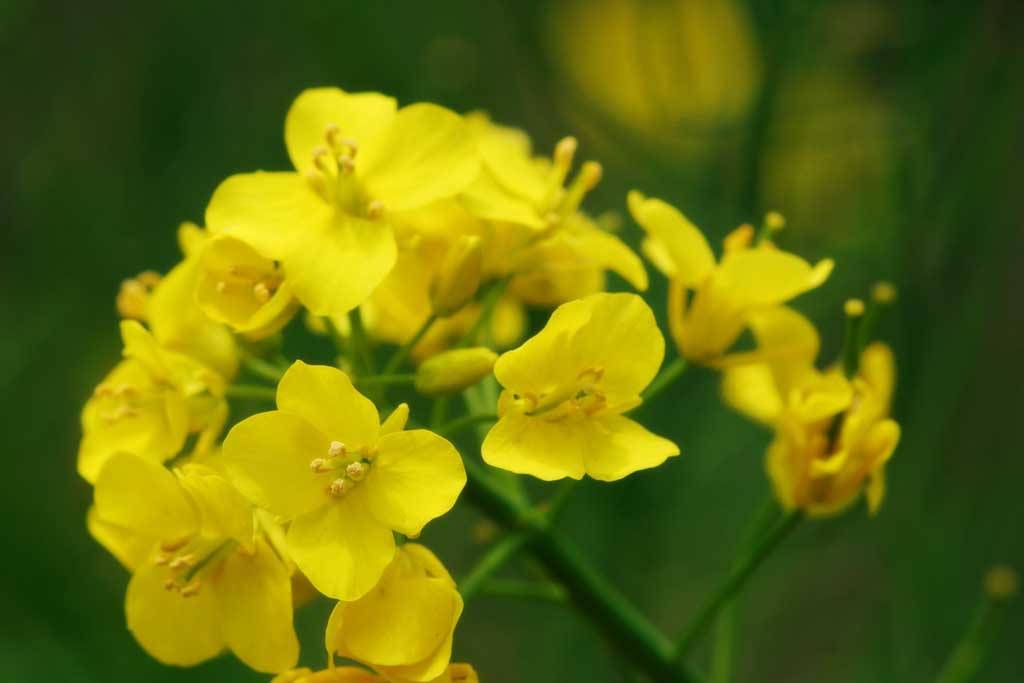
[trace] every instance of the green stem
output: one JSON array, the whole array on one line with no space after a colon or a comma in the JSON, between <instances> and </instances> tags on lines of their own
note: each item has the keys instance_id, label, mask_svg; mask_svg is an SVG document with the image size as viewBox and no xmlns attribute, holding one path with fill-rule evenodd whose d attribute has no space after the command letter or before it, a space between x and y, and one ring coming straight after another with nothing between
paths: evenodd
<instances>
[{"instance_id":1,"label":"green stem","mask_svg":"<svg viewBox=\"0 0 1024 683\"><path fill-rule=\"evenodd\" d=\"M360 309L357 307L348 313L350 328L350 343L352 354L352 361L361 367L362 371L369 376L375 374L374 363L367 336L362 319Z\"/></svg>"},{"instance_id":2,"label":"green stem","mask_svg":"<svg viewBox=\"0 0 1024 683\"><path fill-rule=\"evenodd\" d=\"M481 309L471 328L466 332L456 345L458 347L464 347L472 345L477 338L480 332L489 321L493 313L495 307L508 285L510 278L505 277L493 282L484 293L481 299Z\"/></svg>"},{"instance_id":3,"label":"green stem","mask_svg":"<svg viewBox=\"0 0 1024 683\"><path fill-rule=\"evenodd\" d=\"M287 368L251 355L244 351L240 353L240 358L243 366L253 374L261 378L275 383L279 382Z\"/></svg>"},{"instance_id":4,"label":"green stem","mask_svg":"<svg viewBox=\"0 0 1024 683\"><path fill-rule=\"evenodd\" d=\"M981 668L991 647L999 632L1006 613L1007 600L994 600L987 596L979 605L969 625L958 644L951 653L936 681L940 683L968 683L974 680L976 675Z\"/></svg>"},{"instance_id":5,"label":"green stem","mask_svg":"<svg viewBox=\"0 0 1024 683\"><path fill-rule=\"evenodd\" d=\"M435 430L439 434L443 436L450 436L463 430L478 425L496 422L498 418L497 414L489 413L483 413L479 414L471 414L455 419L444 424Z\"/></svg>"},{"instance_id":6,"label":"green stem","mask_svg":"<svg viewBox=\"0 0 1024 683\"><path fill-rule=\"evenodd\" d=\"M561 585L548 581L527 581L512 579L491 578L479 589L482 594L500 597L531 599L560 603L568 602L568 593Z\"/></svg>"},{"instance_id":7,"label":"green stem","mask_svg":"<svg viewBox=\"0 0 1024 683\"><path fill-rule=\"evenodd\" d=\"M574 479L567 478L562 481L546 506L546 514L550 524L555 523L561 515L567 504L572 493L580 482Z\"/></svg>"},{"instance_id":8,"label":"green stem","mask_svg":"<svg viewBox=\"0 0 1024 683\"><path fill-rule=\"evenodd\" d=\"M382 386L408 384L413 384L415 380L415 374L410 373L406 374L386 374L357 377L356 385L360 386Z\"/></svg>"},{"instance_id":9,"label":"green stem","mask_svg":"<svg viewBox=\"0 0 1024 683\"><path fill-rule=\"evenodd\" d=\"M438 318L432 312L420 327L409 340L399 347L385 365L383 370L383 374L391 374L400 367L402 363L426 334Z\"/></svg>"},{"instance_id":10,"label":"green stem","mask_svg":"<svg viewBox=\"0 0 1024 683\"><path fill-rule=\"evenodd\" d=\"M526 548L556 581L565 587L570 602L602 631L610 642L659 683L689 683L698 679L685 668L674 661L672 644L577 551L550 530L546 516L533 508L521 505L492 480L475 460L465 459L468 478L466 493L468 498L490 516L510 530L529 533Z\"/></svg>"},{"instance_id":11,"label":"green stem","mask_svg":"<svg viewBox=\"0 0 1024 683\"><path fill-rule=\"evenodd\" d=\"M275 401L276 395L276 389L273 387L269 387L258 385L237 384L226 387L225 396L229 398L236 398L241 399Z\"/></svg>"},{"instance_id":12,"label":"green stem","mask_svg":"<svg viewBox=\"0 0 1024 683\"><path fill-rule=\"evenodd\" d=\"M645 403L650 401L664 391L682 375L686 369L688 364L684 357L679 356L661 370L661 371L642 393L641 397Z\"/></svg>"},{"instance_id":13,"label":"green stem","mask_svg":"<svg viewBox=\"0 0 1024 683\"><path fill-rule=\"evenodd\" d=\"M431 430L437 432L445 422L449 403L449 397L443 396L435 399L433 403L430 425Z\"/></svg>"},{"instance_id":14,"label":"green stem","mask_svg":"<svg viewBox=\"0 0 1024 683\"><path fill-rule=\"evenodd\" d=\"M793 512L786 515L770 534L761 540L745 558L733 568L726 580L697 614L683 631L677 642L675 653L675 659L680 661L688 654L699 638L711 624L721 609L728 604L736 596L753 573L762 563L799 524L803 517L802 512Z\"/></svg>"},{"instance_id":15,"label":"green stem","mask_svg":"<svg viewBox=\"0 0 1024 683\"><path fill-rule=\"evenodd\" d=\"M471 571L459 584L459 591L462 596L464 603L468 603L484 585L529 539L529 533L519 532L505 537L497 541L477 563Z\"/></svg>"}]
</instances>

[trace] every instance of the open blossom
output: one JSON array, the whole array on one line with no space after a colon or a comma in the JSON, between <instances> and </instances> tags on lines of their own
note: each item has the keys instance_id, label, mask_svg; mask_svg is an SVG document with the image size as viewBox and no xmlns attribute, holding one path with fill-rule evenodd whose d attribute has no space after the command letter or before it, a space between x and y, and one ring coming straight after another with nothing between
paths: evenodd
<instances>
[{"instance_id":1,"label":"open blossom","mask_svg":"<svg viewBox=\"0 0 1024 683\"><path fill-rule=\"evenodd\" d=\"M460 192L479 174L479 161L475 145L460 116L437 105L421 103L398 109L394 99L377 93L350 94L334 87L306 90L296 98L285 120L285 141L295 172L236 174L222 183L215 192L206 211L206 223L213 233L231 233L253 246L263 257L281 261L296 297L316 315L341 315L362 303L395 265L396 245L389 213L420 207Z\"/></svg>"},{"instance_id":2,"label":"open blossom","mask_svg":"<svg viewBox=\"0 0 1024 683\"><path fill-rule=\"evenodd\" d=\"M89 520L93 535L133 571L124 602L128 628L146 651L161 662L182 666L194 665L218 655L225 647L233 651L247 666L272 674L295 666L299 644L292 625L291 573L260 528L254 525L251 506L222 476L205 466L189 465L176 475L160 465L123 452L106 461L96 481L95 504Z\"/></svg>"},{"instance_id":3,"label":"open blossom","mask_svg":"<svg viewBox=\"0 0 1024 683\"><path fill-rule=\"evenodd\" d=\"M449 668L454 631L463 609L463 602L453 580L436 556L423 545L408 543L398 549L393 560L374 589L358 600L338 603L329 620L325 636L328 652L371 666L393 683L422 683L435 680Z\"/></svg>"},{"instance_id":4,"label":"open blossom","mask_svg":"<svg viewBox=\"0 0 1024 683\"><path fill-rule=\"evenodd\" d=\"M220 375L193 358L161 347L150 333L136 320L121 321L125 358L101 382L83 408L82 417L83 436L78 453L78 471L87 480L93 482L107 459L119 452L130 452L156 462L168 460L181 452L190 434L200 435L195 448L202 451L219 432L227 416L227 408L223 398L224 380Z\"/></svg>"},{"instance_id":5,"label":"open blossom","mask_svg":"<svg viewBox=\"0 0 1024 683\"><path fill-rule=\"evenodd\" d=\"M766 467L778 499L785 508L798 508L816 515L833 514L854 502L863 490L866 494L870 512L877 511L885 495L885 467L900 440L900 426L888 416L895 376L893 353L884 343L868 344L860 356L858 374L848 379L838 367L819 372L813 365L819 342L813 326L797 312L782 307L753 316L751 323L759 347L725 370L723 377L723 394L727 403L752 418L772 426L776 435L766 454Z\"/></svg>"},{"instance_id":6,"label":"open blossom","mask_svg":"<svg viewBox=\"0 0 1024 683\"><path fill-rule=\"evenodd\" d=\"M331 668L315 672L307 668L298 669L283 673L274 678L271 683L397 683L394 679L381 676L361 668L344 666ZM447 669L429 683L478 683L479 679L475 670L471 665L463 663L451 663Z\"/></svg>"},{"instance_id":7,"label":"open blossom","mask_svg":"<svg viewBox=\"0 0 1024 683\"><path fill-rule=\"evenodd\" d=\"M704 236L683 214L669 204L633 191L628 196L629 208L634 218L649 235L644 249L669 279L669 320L672 337L683 356L693 361L715 364L740 336L753 313L777 306L823 283L832 270L833 261L826 259L813 266L793 254L779 250L767 241L751 247L752 230L742 231L733 235L722 258L717 262Z\"/></svg>"},{"instance_id":8,"label":"open blossom","mask_svg":"<svg viewBox=\"0 0 1024 683\"><path fill-rule=\"evenodd\" d=\"M291 557L319 591L340 600L355 600L371 590L395 554L394 530L415 537L429 521L450 510L467 480L460 456L449 442L428 430L403 430L409 411L403 405L382 425L375 405L354 388L347 374L333 367L308 365L298 360L287 371L277 387L277 410L258 414L241 421L229 433L223 445L223 463L238 488L254 502L291 523L286 539Z\"/></svg>"},{"instance_id":9,"label":"open blossom","mask_svg":"<svg viewBox=\"0 0 1024 683\"><path fill-rule=\"evenodd\" d=\"M640 404L640 393L657 374L664 355L664 342L648 305L637 295L600 293L557 307L542 331L518 348L501 355L493 370L503 389L499 402L499 421L488 433L481 449L484 460L493 466L547 480L569 477L579 479L585 474L600 480L618 480L640 469L655 467L680 452L674 443L652 433L622 414Z\"/></svg>"}]
</instances>

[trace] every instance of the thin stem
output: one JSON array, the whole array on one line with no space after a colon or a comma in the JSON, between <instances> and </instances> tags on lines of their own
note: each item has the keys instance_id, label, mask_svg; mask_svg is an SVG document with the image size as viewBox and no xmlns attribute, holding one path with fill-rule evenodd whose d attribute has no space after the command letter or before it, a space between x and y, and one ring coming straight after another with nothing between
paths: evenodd
<instances>
[{"instance_id":1,"label":"thin stem","mask_svg":"<svg viewBox=\"0 0 1024 683\"><path fill-rule=\"evenodd\" d=\"M353 362L361 365L364 373L368 375L375 374L374 362L370 348L368 338L362 320L360 309L357 307L348 313L350 328L350 343Z\"/></svg>"},{"instance_id":2,"label":"thin stem","mask_svg":"<svg viewBox=\"0 0 1024 683\"><path fill-rule=\"evenodd\" d=\"M649 402L658 395L664 391L682 375L686 369L688 364L684 357L679 356L661 370L661 371L642 393L641 396L644 402Z\"/></svg>"},{"instance_id":3,"label":"thin stem","mask_svg":"<svg viewBox=\"0 0 1024 683\"><path fill-rule=\"evenodd\" d=\"M400 367L402 363L426 334L438 318L435 314L431 313L414 335L395 351L384 367L383 374L391 374Z\"/></svg>"},{"instance_id":4,"label":"thin stem","mask_svg":"<svg viewBox=\"0 0 1024 683\"><path fill-rule=\"evenodd\" d=\"M572 493L580 482L574 479L566 478L559 484L557 489L546 506L546 514L550 525L555 523L564 510Z\"/></svg>"},{"instance_id":5,"label":"thin stem","mask_svg":"<svg viewBox=\"0 0 1024 683\"><path fill-rule=\"evenodd\" d=\"M508 285L510 278L505 277L493 282L482 296L480 311L472 326L457 343L456 347L465 347L473 344L480 332L489 322L495 307Z\"/></svg>"},{"instance_id":6,"label":"thin stem","mask_svg":"<svg viewBox=\"0 0 1024 683\"><path fill-rule=\"evenodd\" d=\"M556 581L565 587L571 603L603 632L609 641L658 682L689 683L698 679L681 665L674 661L672 644L577 551L549 529L546 516L534 509L520 504L493 481L476 461L467 458L465 462L468 479L466 490L467 497L482 510L509 529L530 532L526 548Z\"/></svg>"},{"instance_id":7,"label":"thin stem","mask_svg":"<svg viewBox=\"0 0 1024 683\"><path fill-rule=\"evenodd\" d=\"M240 357L243 366L253 374L261 378L275 383L279 382L284 373L287 369L287 366L282 366L262 359L252 355L242 350Z\"/></svg>"},{"instance_id":8,"label":"thin stem","mask_svg":"<svg viewBox=\"0 0 1024 683\"><path fill-rule=\"evenodd\" d=\"M500 597L533 599L558 603L566 603L568 599L568 592L561 585L548 581L527 581L512 579L491 578L479 589L482 594Z\"/></svg>"},{"instance_id":9,"label":"thin stem","mask_svg":"<svg viewBox=\"0 0 1024 683\"><path fill-rule=\"evenodd\" d=\"M478 562L470 572L459 584L459 590L465 603L469 602L475 594L481 590L486 582L519 550L523 547L529 538L529 534L525 532L519 532L505 537L496 542Z\"/></svg>"},{"instance_id":10,"label":"thin stem","mask_svg":"<svg viewBox=\"0 0 1024 683\"><path fill-rule=\"evenodd\" d=\"M769 535L762 539L744 559L733 568L726 580L706 603L683 631L677 642L675 653L675 660L681 660L688 654L699 638L711 624L720 610L736 596L753 573L763 562L799 524L803 517L801 512L788 513Z\"/></svg>"},{"instance_id":11,"label":"thin stem","mask_svg":"<svg viewBox=\"0 0 1024 683\"><path fill-rule=\"evenodd\" d=\"M937 683L968 683L973 680L983 664L993 643L998 635L1005 617L1006 610L1011 593L995 595L989 592L979 604L971 621L959 642L951 653L937 679Z\"/></svg>"},{"instance_id":12,"label":"thin stem","mask_svg":"<svg viewBox=\"0 0 1024 683\"><path fill-rule=\"evenodd\" d=\"M432 411L430 425L431 430L437 432L445 422L449 403L449 397L443 396L435 399L432 407Z\"/></svg>"},{"instance_id":13,"label":"thin stem","mask_svg":"<svg viewBox=\"0 0 1024 683\"><path fill-rule=\"evenodd\" d=\"M450 421L444 424L435 430L439 434L443 436L450 436L471 427L478 425L496 422L498 418L497 414L489 413L483 413L479 414L470 414Z\"/></svg>"},{"instance_id":14,"label":"thin stem","mask_svg":"<svg viewBox=\"0 0 1024 683\"><path fill-rule=\"evenodd\" d=\"M236 398L241 399L275 401L276 395L276 389L273 387L269 387L258 385L237 384L226 387L225 396L229 398Z\"/></svg>"},{"instance_id":15,"label":"thin stem","mask_svg":"<svg viewBox=\"0 0 1024 683\"><path fill-rule=\"evenodd\" d=\"M406 374L386 374L357 377L356 385L360 386L384 386L391 385L412 384L415 380L415 374L410 373Z\"/></svg>"}]
</instances>

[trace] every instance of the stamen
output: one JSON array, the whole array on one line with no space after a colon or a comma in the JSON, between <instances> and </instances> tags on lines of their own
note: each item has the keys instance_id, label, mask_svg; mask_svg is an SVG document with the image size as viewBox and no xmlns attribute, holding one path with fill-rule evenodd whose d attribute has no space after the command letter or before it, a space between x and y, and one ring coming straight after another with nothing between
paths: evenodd
<instances>
[{"instance_id":1,"label":"stamen","mask_svg":"<svg viewBox=\"0 0 1024 683\"><path fill-rule=\"evenodd\" d=\"M307 183L316 194L323 196L326 190L326 186L323 175L311 169L306 172L305 177Z\"/></svg>"},{"instance_id":2,"label":"stamen","mask_svg":"<svg viewBox=\"0 0 1024 683\"><path fill-rule=\"evenodd\" d=\"M186 537L184 538L168 541L161 543L160 548L163 552L172 553L183 547L188 543L189 539Z\"/></svg>"},{"instance_id":3,"label":"stamen","mask_svg":"<svg viewBox=\"0 0 1024 683\"><path fill-rule=\"evenodd\" d=\"M182 597L190 597L198 594L201 584L199 579L196 579L191 582L182 588L181 587L180 593Z\"/></svg>"},{"instance_id":4,"label":"stamen","mask_svg":"<svg viewBox=\"0 0 1024 683\"><path fill-rule=\"evenodd\" d=\"M330 150L322 146L314 149L312 154L313 164L323 173L328 174L331 170L328 159L331 157Z\"/></svg>"},{"instance_id":5,"label":"stamen","mask_svg":"<svg viewBox=\"0 0 1024 683\"><path fill-rule=\"evenodd\" d=\"M585 195L599 183L603 173L601 165L595 161L587 161L582 166L580 170L566 191L559 208L559 213L564 217L574 213L579 207Z\"/></svg>"},{"instance_id":6,"label":"stamen","mask_svg":"<svg viewBox=\"0 0 1024 683\"><path fill-rule=\"evenodd\" d=\"M188 567L194 566L194 555L190 553L186 555L180 556L175 558L169 562L168 567L172 570L179 570Z\"/></svg>"},{"instance_id":7,"label":"stamen","mask_svg":"<svg viewBox=\"0 0 1024 683\"><path fill-rule=\"evenodd\" d=\"M226 291L228 287L227 283L222 280L216 283L216 289L217 293L223 295Z\"/></svg>"},{"instance_id":8,"label":"stamen","mask_svg":"<svg viewBox=\"0 0 1024 683\"><path fill-rule=\"evenodd\" d=\"M314 458L309 464L310 469L315 473L319 473L325 471L327 462L324 458Z\"/></svg>"},{"instance_id":9,"label":"stamen","mask_svg":"<svg viewBox=\"0 0 1024 683\"><path fill-rule=\"evenodd\" d=\"M328 490L331 495L337 497L343 496L352 487L352 483L346 479L338 478L332 482Z\"/></svg>"},{"instance_id":10,"label":"stamen","mask_svg":"<svg viewBox=\"0 0 1024 683\"><path fill-rule=\"evenodd\" d=\"M160 566L167 565L170 560L169 556L164 554L160 554L155 557L153 561L155 565Z\"/></svg>"},{"instance_id":11,"label":"stamen","mask_svg":"<svg viewBox=\"0 0 1024 683\"><path fill-rule=\"evenodd\" d=\"M253 296L259 303L264 304L270 299L271 293L266 284L260 282L253 285L252 292Z\"/></svg>"},{"instance_id":12,"label":"stamen","mask_svg":"<svg viewBox=\"0 0 1024 683\"><path fill-rule=\"evenodd\" d=\"M340 127L334 123L329 123L325 128L324 137L328 144L333 150L338 144L338 137L340 134Z\"/></svg>"},{"instance_id":13,"label":"stamen","mask_svg":"<svg viewBox=\"0 0 1024 683\"><path fill-rule=\"evenodd\" d=\"M370 202L367 208L367 217L373 220L378 218L383 214L385 207L382 201L378 199Z\"/></svg>"},{"instance_id":14,"label":"stamen","mask_svg":"<svg viewBox=\"0 0 1024 683\"><path fill-rule=\"evenodd\" d=\"M346 468L346 475L353 481L360 481L365 474L366 470L365 464L360 461L356 461L349 464Z\"/></svg>"},{"instance_id":15,"label":"stamen","mask_svg":"<svg viewBox=\"0 0 1024 683\"><path fill-rule=\"evenodd\" d=\"M578 141L573 136L567 136L558 141L554 149L553 158L555 184L561 186L564 182L572 165L573 159L578 148Z\"/></svg>"},{"instance_id":16,"label":"stamen","mask_svg":"<svg viewBox=\"0 0 1024 683\"><path fill-rule=\"evenodd\" d=\"M349 154L345 154L338 157L337 162L342 174L347 175L351 174L355 168L355 163L353 158Z\"/></svg>"},{"instance_id":17,"label":"stamen","mask_svg":"<svg viewBox=\"0 0 1024 683\"><path fill-rule=\"evenodd\" d=\"M346 452L346 447L344 443L335 440L330 443L328 451L328 455L331 457L338 457Z\"/></svg>"},{"instance_id":18,"label":"stamen","mask_svg":"<svg viewBox=\"0 0 1024 683\"><path fill-rule=\"evenodd\" d=\"M163 585L164 589L168 591L177 591L181 589L177 584L173 578L168 578L164 580Z\"/></svg>"}]
</instances>

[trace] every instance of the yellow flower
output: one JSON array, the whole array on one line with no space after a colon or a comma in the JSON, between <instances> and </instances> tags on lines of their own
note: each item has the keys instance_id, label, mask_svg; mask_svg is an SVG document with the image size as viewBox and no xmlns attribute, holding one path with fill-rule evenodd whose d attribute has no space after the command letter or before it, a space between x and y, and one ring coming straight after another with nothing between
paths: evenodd
<instances>
[{"instance_id":1,"label":"yellow flower","mask_svg":"<svg viewBox=\"0 0 1024 683\"><path fill-rule=\"evenodd\" d=\"M726 402L747 415L773 427L776 435L766 455L766 467L778 499L787 509L799 508L815 516L836 513L852 503L865 489L870 513L877 512L885 494L885 466L900 439L900 426L888 417L894 383L894 362L891 350L882 343L871 343L861 354L858 374L848 380L837 367L822 373L812 366L818 349L817 333L808 321L792 310L781 308L756 315L751 322L759 349L732 360L737 364L724 370L723 392Z\"/></svg>"},{"instance_id":2,"label":"yellow flower","mask_svg":"<svg viewBox=\"0 0 1024 683\"><path fill-rule=\"evenodd\" d=\"M218 235L207 241L199 258L196 299L203 312L212 319L223 323L253 339L260 339L276 333L289 321L298 308L298 303L292 295L290 287L279 264L262 256L248 244L230 235Z\"/></svg>"},{"instance_id":3,"label":"yellow flower","mask_svg":"<svg viewBox=\"0 0 1024 683\"><path fill-rule=\"evenodd\" d=\"M777 249L768 241L750 249L748 241L753 231L747 226L728 238L726 252L717 264L709 245L699 230L674 207L658 199L649 199L633 190L628 197L629 208L634 218L648 234L645 250L653 262L670 278L669 295L669 318L671 334L681 354L691 361L715 364L741 334L752 313L774 307L822 284L831 272L834 263L828 258L813 266L797 256Z\"/></svg>"},{"instance_id":4,"label":"yellow flower","mask_svg":"<svg viewBox=\"0 0 1024 683\"><path fill-rule=\"evenodd\" d=\"M393 267L396 256L396 243L388 216L391 212L413 209L461 192L480 172L475 144L459 116L441 107L420 102L397 110L394 99L375 93L348 94L335 87L306 90L294 101L285 121L285 142L296 172L255 173L231 176L217 188L206 212L206 223L214 233L229 232L253 246L262 256L282 262L296 297L316 315L341 315L362 303Z\"/></svg>"},{"instance_id":5,"label":"yellow flower","mask_svg":"<svg viewBox=\"0 0 1024 683\"><path fill-rule=\"evenodd\" d=\"M330 616L325 637L328 652L332 659L335 654L370 666L393 683L434 681L448 669L454 631L463 608L463 602L454 582L437 557L422 545L408 543L398 549L393 560L374 589L356 601L338 603Z\"/></svg>"},{"instance_id":6,"label":"yellow flower","mask_svg":"<svg viewBox=\"0 0 1024 683\"><path fill-rule=\"evenodd\" d=\"M96 480L94 509L90 526L97 538L134 571L124 600L128 628L148 654L166 664L190 666L214 657L227 647L251 668L273 674L296 665L299 647L293 627L290 573L254 523L250 504L222 477L209 468L191 464L175 474L156 463L121 452L107 461ZM147 550L128 557L123 553L129 545Z\"/></svg>"},{"instance_id":7,"label":"yellow flower","mask_svg":"<svg viewBox=\"0 0 1024 683\"><path fill-rule=\"evenodd\" d=\"M144 319L161 346L191 356L218 372L228 381L234 377L238 368L238 357L236 343L231 331L219 322L210 319L197 305L195 293L199 276L199 256L209 236L206 231L191 223L184 223L179 227L178 240L185 258L155 285L146 303Z\"/></svg>"},{"instance_id":8,"label":"yellow flower","mask_svg":"<svg viewBox=\"0 0 1024 683\"><path fill-rule=\"evenodd\" d=\"M460 456L449 442L428 430L403 431L408 414L408 407L401 407L381 425L375 405L356 390L347 375L336 368L307 365L299 360L288 369L277 388L277 410L254 415L234 426L223 445L223 464L239 489L260 506L291 522L286 541L292 558L314 586L324 594L342 600L355 600L371 589L393 557L395 549L393 530L412 536L418 535L426 523L450 510L467 480Z\"/></svg>"},{"instance_id":9,"label":"yellow flower","mask_svg":"<svg viewBox=\"0 0 1024 683\"><path fill-rule=\"evenodd\" d=\"M352 667L337 667L315 672L307 668L298 669L283 673L273 679L271 683L402 683L393 679L388 679L363 669ZM471 665L463 663L452 663L442 674L428 683L478 683L479 679L477 673Z\"/></svg>"},{"instance_id":10,"label":"yellow flower","mask_svg":"<svg viewBox=\"0 0 1024 683\"><path fill-rule=\"evenodd\" d=\"M137 321L126 320L121 322L125 358L101 382L83 408L82 419L83 436L78 453L78 471L87 481L94 481L105 461L119 451L131 452L155 462L162 462L179 454L190 434L201 434L194 450L207 448L223 426L227 416L227 407L223 398L224 380L220 375L188 356L161 348L151 334Z\"/></svg>"},{"instance_id":11,"label":"yellow flower","mask_svg":"<svg viewBox=\"0 0 1024 683\"><path fill-rule=\"evenodd\" d=\"M504 390L499 400L499 421L489 432L482 446L483 459L493 466L547 480L569 477L579 480L585 473L599 480L618 480L637 470L654 467L680 451L673 443L651 433L621 414L641 404L640 393L656 375L664 356L664 342L648 305L637 295L600 293L557 307L542 331L518 348L500 356L493 370Z\"/></svg>"}]
</instances>

